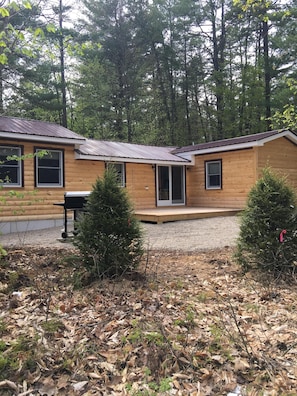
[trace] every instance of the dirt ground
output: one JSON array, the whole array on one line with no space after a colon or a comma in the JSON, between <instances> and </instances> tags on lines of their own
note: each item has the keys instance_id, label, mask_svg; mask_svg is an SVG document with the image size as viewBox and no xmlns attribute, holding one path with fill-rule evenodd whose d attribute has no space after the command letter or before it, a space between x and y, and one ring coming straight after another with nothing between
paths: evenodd
<instances>
[{"instance_id":1,"label":"dirt ground","mask_svg":"<svg viewBox=\"0 0 297 396\"><path fill-rule=\"evenodd\" d=\"M160 250L149 250L137 272L128 274L119 280L93 281L82 276L82 266L76 257L76 251L62 244L58 247L11 247L0 268L0 394L4 396L46 396L121 396L143 396L170 395L183 396L296 396L297 382L296 350L297 320L295 316L297 296L295 286L262 281L250 275L244 276L232 259L232 248L210 249L191 252Z\"/></svg>"},{"instance_id":2,"label":"dirt ground","mask_svg":"<svg viewBox=\"0 0 297 396\"><path fill-rule=\"evenodd\" d=\"M0 260L0 396L107 396L165 396L296 396L297 382L296 346L297 328L296 304L297 298L296 281L289 285L280 281L275 282L252 274L244 274L232 258L239 227L238 217L217 218L160 224L143 224L145 236L146 253L138 270L117 280L103 279L97 282L89 278L85 272L77 252L70 241L61 241L59 228L0 236L1 242L7 249L8 255Z\"/></svg>"}]
</instances>

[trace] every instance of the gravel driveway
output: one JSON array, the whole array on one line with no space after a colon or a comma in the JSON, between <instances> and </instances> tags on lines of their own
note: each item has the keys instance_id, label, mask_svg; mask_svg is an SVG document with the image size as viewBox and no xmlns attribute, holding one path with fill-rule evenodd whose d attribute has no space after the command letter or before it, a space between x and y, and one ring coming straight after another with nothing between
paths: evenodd
<instances>
[{"instance_id":1,"label":"gravel driveway","mask_svg":"<svg viewBox=\"0 0 297 396\"><path fill-rule=\"evenodd\" d=\"M195 251L220 248L227 246L234 246L237 237L239 233L239 219L236 215L235 216L220 217L181 221L158 224L142 223L145 239L145 247L151 249L192 252ZM61 228L51 228L42 230L30 231L23 233L16 233L0 236L0 243L5 247L9 247L14 246L20 249L23 245L73 248L72 244L61 239Z\"/></svg>"}]
</instances>

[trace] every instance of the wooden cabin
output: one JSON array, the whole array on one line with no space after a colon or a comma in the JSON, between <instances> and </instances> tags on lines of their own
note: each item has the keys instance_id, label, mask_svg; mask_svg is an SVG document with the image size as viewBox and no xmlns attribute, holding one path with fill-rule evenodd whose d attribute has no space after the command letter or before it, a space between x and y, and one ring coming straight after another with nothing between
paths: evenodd
<instances>
[{"instance_id":1,"label":"wooden cabin","mask_svg":"<svg viewBox=\"0 0 297 396\"><path fill-rule=\"evenodd\" d=\"M237 210L243 209L249 191L261 174L261 170L268 165L288 177L288 182L297 189L297 136L288 130L266 132L258 134L178 148L174 147L158 147L126 143L102 141L88 139L56 124L9 117L0 117L0 169L1 191L0 232L5 233L63 225L63 212L60 206L54 204L64 202L64 194L68 192L90 191L97 178L102 176L107 166L111 163L117 169L120 184L127 190L136 210L162 208L226 208Z\"/></svg>"},{"instance_id":2,"label":"wooden cabin","mask_svg":"<svg viewBox=\"0 0 297 396\"><path fill-rule=\"evenodd\" d=\"M190 159L194 165L188 168L187 175L187 206L205 207L244 208L248 193L257 180L261 177L263 168L269 166L278 174L286 177L289 184L297 191L297 136L289 130L278 130L195 145L174 150L174 153Z\"/></svg>"}]
</instances>

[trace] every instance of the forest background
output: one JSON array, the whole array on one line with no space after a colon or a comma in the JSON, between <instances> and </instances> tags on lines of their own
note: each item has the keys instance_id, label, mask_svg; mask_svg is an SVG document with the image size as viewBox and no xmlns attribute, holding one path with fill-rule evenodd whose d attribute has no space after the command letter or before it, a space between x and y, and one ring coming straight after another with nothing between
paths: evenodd
<instances>
[{"instance_id":1,"label":"forest background","mask_svg":"<svg viewBox=\"0 0 297 396\"><path fill-rule=\"evenodd\" d=\"M55 122L90 138L160 145L185 145L255 133L277 128L296 129L297 111L297 70L296 55L297 1L235 0L80 0L23 0L9 1L1 0L0 5L0 114Z\"/></svg>"}]
</instances>

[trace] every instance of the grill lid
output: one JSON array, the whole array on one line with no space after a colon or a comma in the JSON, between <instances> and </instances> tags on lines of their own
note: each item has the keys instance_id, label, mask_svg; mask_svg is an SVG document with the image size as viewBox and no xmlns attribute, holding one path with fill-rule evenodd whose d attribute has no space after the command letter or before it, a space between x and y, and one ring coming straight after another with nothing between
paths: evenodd
<instances>
[{"instance_id":1,"label":"grill lid","mask_svg":"<svg viewBox=\"0 0 297 396\"><path fill-rule=\"evenodd\" d=\"M72 197L85 197L90 195L90 191L71 191L69 192L65 192L65 198Z\"/></svg>"}]
</instances>

